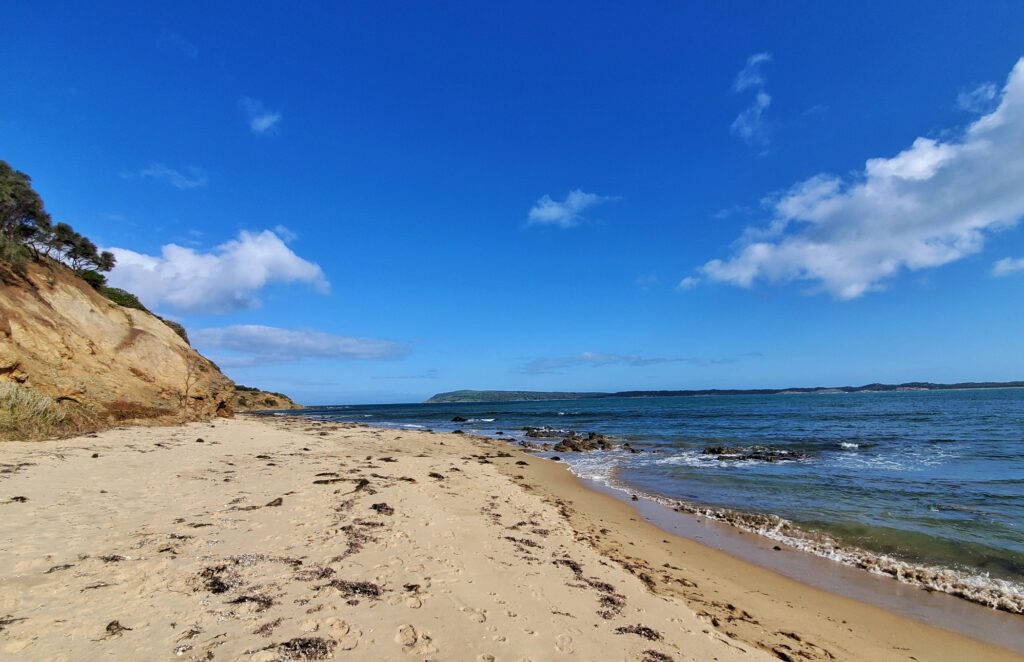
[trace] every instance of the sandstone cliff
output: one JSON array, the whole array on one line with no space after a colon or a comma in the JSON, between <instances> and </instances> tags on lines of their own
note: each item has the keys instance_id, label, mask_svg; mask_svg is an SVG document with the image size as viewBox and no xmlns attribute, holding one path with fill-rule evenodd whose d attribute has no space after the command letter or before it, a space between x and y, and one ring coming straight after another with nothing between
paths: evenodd
<instances>
[{"instance_id":1,"label":"sandstone cliff","mask_svg":"<svg viewBox=\"0 0 1024 662\"><path fill-rule=\"evenodd\" d=\"M305 408L300 404L296 403L284 394L265 391L236 384L235 410L239 411L252 410L291 410Z\"/></svg>"},{"instance_id":2,"label":"sandstone cliff","mask_svg":"<svg viewBox=\"0 0 1024 662\"><path fill-rule=\"evenodd\" d=\"M0 438L29 438L96 429L120 422L156 421L169 423L232 415L234 403L234 385L214 364L196 352L172 328L148 312L123 307L105 298L68 269L56 264L28 264L20 275L0 263Z\"/></svg>"}]
</instances>

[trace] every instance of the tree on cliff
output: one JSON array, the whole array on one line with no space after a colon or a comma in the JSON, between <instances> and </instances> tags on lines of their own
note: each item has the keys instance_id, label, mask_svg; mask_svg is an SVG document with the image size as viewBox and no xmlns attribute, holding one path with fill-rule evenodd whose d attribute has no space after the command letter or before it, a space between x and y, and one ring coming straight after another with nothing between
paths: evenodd
<instances>
[{"instance_id":1,"label":"tree on cliff","mask_svg":"<svg viewBox=\"0 0 1024 662\"><path fill-rule=\"evenodd\" d=\"M0 230L1 256L11 260L20 253L12 249L21 246L28 248L38 256L43 255L66 264L95 287L103 286L105 279L101 273L109 271L115 266L115 256L107 251L100 252L95 243L77 232L67 223L54 224L46 211L42 200L31 184L31 178L26 174L12 168L6 161L0 160Z\"/></svg>"}]
</instances>

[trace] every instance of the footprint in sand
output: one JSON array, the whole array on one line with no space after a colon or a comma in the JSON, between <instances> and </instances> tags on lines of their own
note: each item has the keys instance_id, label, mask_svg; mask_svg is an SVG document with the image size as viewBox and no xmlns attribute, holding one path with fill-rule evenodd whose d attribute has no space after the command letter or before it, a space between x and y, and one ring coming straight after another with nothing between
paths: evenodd
<instances>
[{"instance_id":1,"label":"footprint in sand","mask_svg":"<svg viewBox=\"0 0 1024 662\"><path fill-rule=\"evenodd\" d=\"M565 654L570 654L574 653L573 640L568 634L562 634L557 637L556 636L555 647L558 652Z\"/></svg>"},{"instance_id":2,"label":"footprint in sand","mask_svg":"<svg viewBox=\"0 0 1024 662\"><path fill-rule=\"evenodd\" d=\"M339 650L351 650L357 647L360 642L362 632L357 629L354 630L343 620L334 617L327 619L326 624L331 635L338 643Z\"/></svg>"},{"instance_id":3,"label":"footprint in sand","mask_svg":"<svg viewBox=\"0 0 1024 662\"><path fill-rule=\"evenodd\" d=\"M432 645L432 640L429 634L423 631L417 631L411 624L406 624L399 627L394 638L395 642L401 646L403 651L408 654L415 654L419 655L437 653L437 648Z\"/></svg>"}]
</instances>

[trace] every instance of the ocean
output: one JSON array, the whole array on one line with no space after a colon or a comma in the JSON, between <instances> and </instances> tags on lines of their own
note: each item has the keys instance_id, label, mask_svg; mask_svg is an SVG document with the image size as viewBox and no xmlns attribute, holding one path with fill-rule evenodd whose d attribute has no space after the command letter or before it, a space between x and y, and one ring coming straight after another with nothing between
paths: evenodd
<instances>
[{"instance_id":1,"label":"ocean","mask_svg":"<svg viewBox=\"0 0 1024 662\"><path fill-rule=\"evenodd\" d=\"M526 426L602 433L641 452L621 450L555 454L579 476L664 503L679 510L714 518L820 556L1016 613L1024 613L1024 389L976 390L746 396L623 398L532 402L337 406L308 408L300 414L314 418L410 429L456 430L521 442ZM704 451L713 447L726 447L716 455ZM456 415L469 420L451 422Z\"/></svg>"}]
</instances>

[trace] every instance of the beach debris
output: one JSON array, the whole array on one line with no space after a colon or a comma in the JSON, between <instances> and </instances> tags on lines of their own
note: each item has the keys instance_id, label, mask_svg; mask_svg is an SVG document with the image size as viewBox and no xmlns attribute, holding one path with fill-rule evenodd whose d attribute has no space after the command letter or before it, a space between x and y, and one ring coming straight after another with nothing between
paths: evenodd
<instances>
[{"instance_id":1,"label":"beach debris","mask_svg":"<svg viewBox=\"0 0 1024 662\"><path fill-rule=\"evenodd\" d=\"M428 476L437 480L444 480L445 478L442 474L435 472L429 472Z\"/></svg>"},{"instance_id":2,"label":"beach debris","mask_svg":"<svg viewBox=\"0 0 1024 662\"><path fill-rule=\"evenodd\" d=\"M528 462L521 460L520 460L515 463L518 466L528 466Z\"/></svg>"},{"instance_id":3,"label":"beach debris","mask_svg":"<svg viewBox=\"0 0 1024 662\"><path fill-rule=\"evenodd\" d=\"M252 634L265 637L270 637L277 626L284 620L280 617L273 620L265 622L254 630Z\"/></svg>"},{"instance_id":4,"label":"beach debris","mask_svg":"<svg viewBox=\"0 0 1024 662\"><path fill-rule=\"evenodd\" d=\"M28 618L20 617L17 618L9 614L0 618L0 632L4 631L6 627L17 622L25 621Z\"/></svg>"},{"instance_id":5,"label":"beach debris","mask_svg":"<svg viewBox=\"0 0 1024 662\"><path fill-rule=\"evenodd\" d=\"M626 604L625 596L616 592L614 586L595 578L584 576L581 564L571 559L567 557L553 560L554 565L565 566L571 570L576 580L600 593L598 615L607 620L621 614Z\"/></svg>"},{"instance_id":6,"label":"beach debris","mask_svg":"<svg viewBox=\"0 0 1024 662\"><path fill-rule=\"evenodd\" d=\"M403 585L403 589L408 592L418 593L422 585L418 584L412 583L408 583Z\"/></svg>"},{"instance_id":7,"label":"beach debris","mask_svg":"<svg viewBox=\"0 0 1024 662\"><path fill-rule=\"evenodd\" d=\"M615 633L618 634L634 634L651 641L658 641L662 639L662 635L658 631L646 626L638 624L637 625L623 626L616 628Z\"/></svg>"},{"instance_id":8,"label":"beach debris","mask_svg":"<svg viewBox=\"0 0 1024 662\"><path fill-rule=\"evenodd\" d=\"M256 611L260 612L266 610L274 604L273 600L269 596L255 595L242 595L225 603L226 604L240 604L251 603L256 605Z\"/></svg>"},{"instance_id":9,"label":"beach debris","mask_svg":"<svg viewBox=\"0 0 1024 662\"><path fill-rule=\"evenodd\" d=\"M277 507L283 504L283 497L279 497L267 503L264 507Z\"/></svg>"},{"instance_id":10,"label":"beach debris","mask_svg":"<svg viewBox=\"0 0 1024 662\"><path fill-rule=\"evenodd\" d=\"M205 440L201 438L197 438L195 441L195 443L205 443Z\"/></svg>"},{"instance_id":11,"label":"beach debris","mask_svg":"<svg viewBox=\"0 0 1024 662\"><path fill-rule=\"evenodd\" d=\"M93 453L91 456L92 459L95 459L100 457L99 453Z\"/></svg>"},{"instance_id":12,"label":"beach debris","mask_svg":"<svg viewBox=\"0 0 1024 662\"><path fill-rule=\"evenodd\" d=\"M28 498L24 496L13 496L15 497L11 497L9 501L12 503L24 503L28 501Z\"/></svg>"},{"instance_id":13,"label":"beach debris","mask_svg":"<svg viewBox=\"0 0 1024 662\"><path fill-rule=\"evenodd\" d=\"M44 574L52 574L50 573L61 571L74 567L74 564L59 564L61 565L56 565L47 570Z\"/></svg>"},{"instance_id":14,"label":"beach debris","mask_svg":"<svg viewBox=\"0 0 1024 662\"><path fill-rule=\"evenodd\" d=\"M92 590L111 586L111 584L104 582L96 582L98 583L91 584L84 587L80 592L83 592L87 590Z\"/></svg>"},{"instance_id":15,"label":"beach debris","mask_svg":"<svg viewBox=\"0 0 1024 662\"><path fill-rule=\"evenodd\" d=\"M311 581L327 579L329 577L335 574L335 570L328 566L314 566L295 573L295 578L301 581Z\"/></svg>"},{"instance_id":16,"label":"beach debris","mask_svg":"<svg viewBox=\"0 0 1024 662\"><path fill-rule=\"evenodd\" d=\"M116 554L110 554L97 557L101 560L107 563L112 563L130 560L130 557L125 556Z\"/></svg>"},{"instance_id":17,"label":"beach debris","mask_svg":"<svg viewBox=\"0 0 1024 662\"><path fill-rule=\"evenodd\" d=\"M666 654L650 649L642 651L642 656L640 662L673 662L673 658Z\"/></svg>"},{"instance_id":18,"label":"beach debris","mask_svg":"<svg viewBox=\"0 0 1024 662\"><path fill-rule=\"evenodd\" d=\"M371 510L383 515L394 515L394 509L386 503L377 503L370 506Z\"/></svg>"},{"instance_id":19,"label":"beach debris","mask_svg":"<svg viewBox=\"0 0 1024 662\"><path fill-rule=\"evenodd\" d=\"M107 624L105 629L106 633L103 638L107 638L115 636L120 636L123 632L133 630L131 628L124 626L117 620L114 620Z\"/></svg>"},{"instance_id":20,"label":"beach debris","mask_svg":"<svg viewBox=\"0 0 1024 662\"><path fill-rule=\"evenodd\" d=\"M332 639L326 639L318 637L300 637L268 647L274 649L287 660L320 660L330 658L337 643Z\"/></svg>"},{"instance_id":21,"label":"beach debris","mask_svg":"<svg viewBox=\"0 0 1024 662\"><path fill-rule=\"evenodd\" d=\"M351 581L335 579L322 586L321 588L334 588L341 592L342 596L347 598L357 596L372 598L377 599L382 595L383 591L382 587L374 583L366 581Z\"/></svg>"},{"instance_id":22,"label":"beach debris","mask_svg":"<svg viewBox=\"0 0 1024 662\"><path fill-rule=\"evenodd\" d=\"M226 565L223 564L219 565L206 567L199 573L199 577L203 580L203 587L211 593L218 594L227 592L232 587L230 582L233 578L230 574Z\"/></svg>"}]
</instances>

